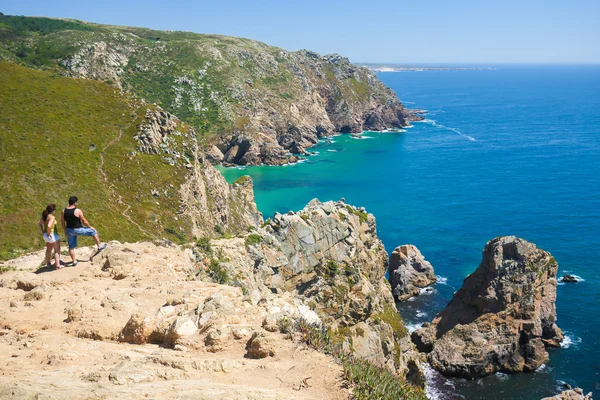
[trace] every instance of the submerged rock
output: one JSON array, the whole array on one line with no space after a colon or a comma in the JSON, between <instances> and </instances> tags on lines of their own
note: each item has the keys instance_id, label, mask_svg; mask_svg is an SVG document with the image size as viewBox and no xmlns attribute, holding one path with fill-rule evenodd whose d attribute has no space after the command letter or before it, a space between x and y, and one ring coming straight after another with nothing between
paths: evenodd
<instances>
[{"instance_id":1,"label":"submerged rock","mask_svg":"<svg viewBox=\"0 0 600 400\"><path fill-rule=\"evenodd\" d=\"M421 289L426 287L436 282L437 280L432 266L429 262L425 260L420 251L414 245L403 245L397 247L391 254L388 268L390 283L392 287L392 292L401 302L419 294Z\"/></svg>"},{"instance_id":2,"label":"submerged rock","mask_svg":"<svg viewBox=\"0 0 600 400\"><path fill-rule=\"evenodd\" d=\"M419 350L430 353L428 357L432 366L447 375L472 379L498 372L533 371L549 359L545 346L557 347L564 336L556 324L556 276L558 265L553 257L533 244L513 236L497 238L487 243L483 252L483 259L477 270L466 278L462 286L445 309L437 315L430 325L413 332L412 337Z\"/></svg>"},{"instance_id":3,"label":"submerged rock","mask_svg":"<svg viewBox=\"0 0 600 400\"><path fill-rule=\"evenodd\" d=\"M561 279L560 277L560 282L567 283L578 283L579 281L576 276L571 275L567 274L568 275L564 275Z\"/></svg>"}]
</instances>

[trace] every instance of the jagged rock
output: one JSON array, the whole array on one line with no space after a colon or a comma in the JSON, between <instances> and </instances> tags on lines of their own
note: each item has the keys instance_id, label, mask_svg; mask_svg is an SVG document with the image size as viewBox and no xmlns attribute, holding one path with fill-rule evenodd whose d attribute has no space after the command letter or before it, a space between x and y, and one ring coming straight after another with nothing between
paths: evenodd
<instances>
[{"instance_id":1,"label":"jagged rock","mask_svg":"<svg viewBox=\"0 0 600 400\"><path fill-rule=\"evenodd\" d=\"M574 389L561 392L561 393L551 397L544 398L541 400L592 400L592 394L591 392L586 395L585 396L583 390L579 388Z\"/></svg>"},{"instance_id":2,"label":"jagged rock","mask_svg":"<svg viewBox=\"0 0 600 400\"><path fill-rule=\"evenodd\" d=\"M556 276L558 265L552 256L531 243L513 236L497 238L487 243L484 249L482 262L475 272L468 276L459 290L445 309L437 315L430 325L413 332L412 338L421 351L429 352L428 359L432 366L445 374L473 379L500 371L505 372L534 371L549 358L544 346L558 346L563 337L561 330L556 326Z\"/></svg>"},{"instance_id":3,"label":"jagged rock","mask_svg":"<svg viewBox=\"0 0 600 400\"><path fill-rule=\"evenodd\" d=\"M275 355L275 350L268 336L263 333L259 332L255 332L250 339L247 344L246 348L247 352L246 355L248 358L252 358L257 359L264 358Z\"/></svg>"},{"instance_id":4,"label":"jagged rock","mask_svg":"<svg viewBox=\"0 0 600 400\"><path fill-rule=\"evenodd\" d=\"M409 364L418 369L422 358L412 344L396 308L389 284L385 278L388 256L376 233L375 219L362 208L357 208L342 202L320 202L315 198L302 211L277 214L259 230L262 242L255 246L245 246L243 238L211 242L213 246L224 254L236 268L229 271L230 275L243 282L249 292L247 302L265 306L264 329L272 331L282 330L278 322L287 320L292 327L296 322L327 327L343 348L380 366L385 366L404 375L409 373L416 383L423 384L418 372L410 371Z\"/></svg>"},{"instance_id":5,"label":"jagged rock","mask_svg":"<svg viewBox=\"0 0 600 400\"><path fill-rule=\"evenodd\" d=\"M577 283L580 281L575 276L567 274L568 275L564 275L559 281L561 282L568 283Z\"/></svg>"},{"instance_id":6,"label":"jagged rock","mask_svg":"<svg viewBox=\"0 0 600 400\"><path fill-rule=\"evenodd\" d=\"M429 262L425 260L420 251L414 245L403 245L398 247L391 253L388 269L390 283L392 287L392 293L401 301L406 300L420 293L420 289L429 286L437 281L433 268Z\"/></svg>"},{"instance_id":7,"label":"jagged rock","mask_svg":"<svg viewBox=\"0 0 600 400\"><path fill-rule=\"evenodd\" d=\"M187 337L195 334L198 330L195 319L194 320L188 316L181 316L177 317L170 327L165 338L165 343L169 344L173 344L179 339Z\"/></svg>"}]
</instances>

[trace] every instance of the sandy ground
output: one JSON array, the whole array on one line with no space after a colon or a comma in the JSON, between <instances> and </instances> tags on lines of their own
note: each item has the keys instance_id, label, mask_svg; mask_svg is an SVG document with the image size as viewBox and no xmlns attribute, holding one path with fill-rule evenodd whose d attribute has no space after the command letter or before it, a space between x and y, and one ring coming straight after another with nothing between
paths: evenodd
<instances>
[{"instance_id":1,"label":"sandy ground","mask_svg":"<svg viewBox=\"0 0 600 400\"><path fill-rule=\"evenodd\" d=\"M126 244L113 243L92 261L80 261L78 266L54 270L37 270L43 259L43 251L6 262L19 270L0 274L0 399L323 399L347 399L349 394L341 379L342 368L330 358L291 340L285 334L266 332L261 326L266 313L265 307L243 295L238 288L197 281L190 278L194 263L190 253L175 247L157 247L150 243ZM180 337L174 350L173 344L130 344L118 339L133 314L153 317L169 312L168 321L191 313L213 297L219 299L223 307L217 310L214 317L189 336ZM259 359L247 358L246 344L254 331L266 335L274 355ZM92 248L78 249L78 260L89 258ZM206 311L197 317L210 315Z\"/></svg>"}]
</instances>

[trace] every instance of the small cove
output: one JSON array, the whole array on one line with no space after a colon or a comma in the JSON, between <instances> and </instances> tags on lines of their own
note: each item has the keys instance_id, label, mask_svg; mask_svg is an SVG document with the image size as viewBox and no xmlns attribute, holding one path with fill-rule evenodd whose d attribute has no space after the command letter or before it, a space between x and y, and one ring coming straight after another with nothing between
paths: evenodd
<instances>
[{"instance_id":1,"label":"small cove","mask_svg":"<svg viewBox=\"0 0 600 400\"><path fill-rule=\"evenodd\" d=\"M433 318L447 303L467 275L477 267L485 242L496 236L514 234L533 242L554 255L559 263L559 274L572 273L585 278L582 283L558 286L558 324L569 337L563 348L550 351L550 361L539 372L510 376L499 374L477 381L439 379L440 398L497 399L536 399L555 394L561 381L600 394L600 342L597 333L600 329L600 282L596 272L600 263L596 255L600 235L600 69L596 66L499 66L493 70L439 71L380 73L379 77L410 107L428 109L427 119L402 132L364 132L365 140L343 135L324 140L309 150L318 152L299 164L280 167L221 168L228 182L248 173L254 180L257 204L267 218L276 211L298 210L314 197L324 201L345 198L348 203L364 207L377 218L378 233L390 253L398 244L415 243L445 282L436 284L430 292L398 306L408 326L414 327Z\"/></svg>"}]
</instances>

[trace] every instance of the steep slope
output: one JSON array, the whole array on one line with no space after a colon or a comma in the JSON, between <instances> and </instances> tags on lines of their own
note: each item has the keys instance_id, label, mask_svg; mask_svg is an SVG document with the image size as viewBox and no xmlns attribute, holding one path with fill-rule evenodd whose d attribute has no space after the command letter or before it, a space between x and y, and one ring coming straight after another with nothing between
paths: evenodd
<instances>
[{"instance_id":1,"label":"steep slope","mask_svg":"<svg viewBox=\"0 0 600 400\"><path fill-rule=\"evenodd\" d=\"M49 203L56 203L60 210L70 195L77 195L92 224L105 239L130 240L167 237L179 241L212 234L244 231L263 222L254 204L251 180L229 186L217 171L200 157L195 157L196 135L192 128L156 107L124 97L112 86L102 82L61 77L49 72L38 71L0 61L0 165L2 172L0 183L0 259L11 258L20 252L44 246L36 224L42 209Z\"/></svg>"},{"instance_id":2,"label":"steep slope","mask_svg":"<svg viewBox=\"0 0 600 400\"><path fill-rule=\"evenodd\" d=\"M54 69L65 75L107 81L138 97L158 104L194 127L202 139L203 148L213 161L241 164L283 164L298 159L289 153L301 154L320 137L339 132L359 132L363 130L381 130L406 126L409 121L420 117L404 109L393 91L382 84L372 72L365 68L352 65L347 59L338 55L321 56L309 51L290 52L251 40L212 35L202 35L185 32L165 32L146 29L89 24L73 21L62 21L40 18L0 16L0 57L28 65Z\"/></svg>"}]
</instances>

